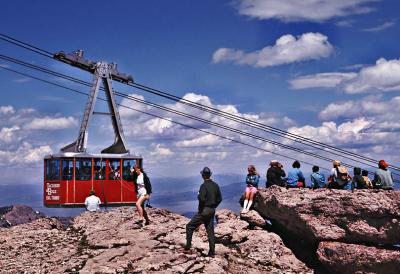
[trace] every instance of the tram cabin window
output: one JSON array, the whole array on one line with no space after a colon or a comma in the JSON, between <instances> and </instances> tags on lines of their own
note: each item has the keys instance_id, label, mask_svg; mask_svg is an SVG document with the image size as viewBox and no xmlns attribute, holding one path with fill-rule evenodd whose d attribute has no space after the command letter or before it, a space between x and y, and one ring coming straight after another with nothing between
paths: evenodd
<instances>
[{"instance_id":1,"label":"tram cabin window","mask_svg":"<svg viewBox=\"0 0 400 274\"><path fill-rule=\"evenodd\" d=\"M92 166L91 159L78 159L76 160L75 175L75 179L78 180L91 180L91 174Z\"/></svg>"},{"instance_id":2,"label":"tram cabin window","mask_svg":"<svg viewBox=\"0 0 400 274\"><path fill-rule=\"evenodd\" d=\"M109 160L109 180L120 180L120 160Z\"/></svg>"},{"instance_id":3,"label":"tram cabin window","mask_svg":"<svg viewBox=\"0 0 400 274\"><path fill-rule=\"evenodd\" d=\"M60 160L50 159L48 160L46 160L46 180L50 181L54 180L52 181L60 180Z\"/></svg>"},{"instance_id":4,"label":"tram cabin window","mask_svg":"<svg viewBox=\"0 0 400 274\"><path fill-rule=\"evenodd\" d=\"M133 173L132 175L133 167L137 164L137 160L131 159L127 160L123 160L123 179L127 181L133 181Z\"/></svg>"},{"instance_id":5,"label":"tram cabin window","mask_svg":"<svg viewBox=\"0 0 400 274\"><path fill-rule=\"evenodd\" d=\"M95 159L94 170L94 179L97 180L104 180L105 178L106 161L105 160Z\"/></svg>"},{"instance_id":6,"label":"tram cabin window","mask_svg":"<svg viewBox=\"0 0 400 274\"><path fill-rule=\"evenodd\" d=\"M72 180L73 176L73 160L62 160L62 180Z\"/></svg>"}]
</instances>

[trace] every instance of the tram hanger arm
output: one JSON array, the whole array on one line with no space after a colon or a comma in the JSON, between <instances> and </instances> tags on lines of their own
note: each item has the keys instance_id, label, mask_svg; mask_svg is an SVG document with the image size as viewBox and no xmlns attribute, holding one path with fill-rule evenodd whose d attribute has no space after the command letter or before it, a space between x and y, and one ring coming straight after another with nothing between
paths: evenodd
<instances>
[{"instance_id":1,"label":"tram hanger arm","mask_svg":"<svg viewBox=\"0 0 400 274\"><path fill-rule=\"evenodd\" d=\"M62 51L57 52L52 57L57 60L68 64L72 66L76 67L94 74L96 67L97 62L85 59L83 56L83 50L79 50L69 54L67 54ZM117 68L117 64L112 63L110 69L111 78L116 81L127 84L129 83L133 83L134 81L132 76L124 73L119 72Z\"/></svg>"}]
</instances>

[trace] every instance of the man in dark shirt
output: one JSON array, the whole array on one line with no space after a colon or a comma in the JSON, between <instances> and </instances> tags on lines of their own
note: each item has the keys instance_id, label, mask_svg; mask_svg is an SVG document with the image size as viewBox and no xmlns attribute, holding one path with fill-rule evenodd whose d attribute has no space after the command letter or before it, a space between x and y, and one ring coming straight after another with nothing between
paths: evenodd
<instances>
[{"instance_id":1,"label":"man in dark shirt","mask_svg":"<svg viewBox=\"0 0 400 274\"><path fill-rule=\"evenodd\" d=\"M186 226L186 241L185 250L190 250L191 246L193 232L202 224L204 224L207 232L209 243L209 251L208 256L215 256L215 239L213 221L215 214L215 210L222 200L221 193L219 187L216 183L211 180L211 171L208 167L204 167L204 169L200 172L204 181L200 188L198 195L199 204L198 209L198 213L194 215L190 221Z\"/></svg>"},{"instance_id":2,"label":"man in dark shirt","mask_svg":"<svg viewBox=\"0 0 400 274\"><path fill-rule=\"evenodd\" d=\"M272 160L270 163L270 168L268 169L266 177L267 177L266 187L269 187L273 185L284 186L285 186L285 183L283 179L286 175L284 170L283 169L283 165L281 164L276 160Z\"/></svg>"}]
</instances>

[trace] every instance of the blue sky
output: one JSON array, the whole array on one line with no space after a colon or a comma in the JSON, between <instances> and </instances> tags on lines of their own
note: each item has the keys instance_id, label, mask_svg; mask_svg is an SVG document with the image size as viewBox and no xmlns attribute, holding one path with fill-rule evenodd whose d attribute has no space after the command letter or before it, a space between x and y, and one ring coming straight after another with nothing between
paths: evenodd
<instances>
[{"instance_id":1,"label":"blue sky","mask_svg":"<svg viewBox=\"0 0 400 274\"><path fill-rule=\"evenodd\" d=\"M369 0L305 1L295 0L177 1L14 1L3 4L0 18L1 32L53 52L61 50L68 52L83 48L86 58L118 63L120 71L132 74L137 82L247 117L266 124L379 159L384 158L395 165L399 165L399 128L400 53L396 38L400 36L398 13L400 2L393 0ZM1 70L0 79L2 96L0 100L0 161L8 171L0 180L0 184L25 181L34 182L41 181L41 159L45 153L55 153L63 146L76 138L85 99L57 88ZM163 176L172 170L183 176L195 174L206 164L219 173L245 173L247 165L253 162L264 175L266 164L274 157L288 165L293 161L231 143L163 121L121 109L121 115L130 151L144 155L146 169L154 176ZM92 77L84 72L0 41L1 53L89 81ZM303 160L329 167L330 164L302 156L279 148L166 114L150 108L145 109L150 112L199 127ZM96 152L112 142L112 131L106 117L93 117L89 135L89 150ZM189 108L116 83L117 90L170 106L183 111L192 112ZM85 91L89 89L21 68L1 60L1 65L20 70ZM196 112L200 116L217 122L228 123L220 118ZM21 175L21 166L30 174L28 179ZM105 110L105 105L99 102L97 110ZM249 129L229 122L236 128ZM133 102L123 102L135 108Z\"/></svg>"}]
</instances>

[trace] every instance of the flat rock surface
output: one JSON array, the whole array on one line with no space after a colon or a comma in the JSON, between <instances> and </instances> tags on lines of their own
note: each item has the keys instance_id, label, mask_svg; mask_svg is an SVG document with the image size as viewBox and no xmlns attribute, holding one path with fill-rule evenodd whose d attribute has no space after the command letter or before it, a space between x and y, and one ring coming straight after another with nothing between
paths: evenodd
<instances>
[{"instance_id":1,"label":"flat rock surface","mask_svg":"<svg viewBox=\"0 0 400 274\"><path fill-rule=\"evenodd\" d=\"M321 189L317 190L305 189L288 189L274 186L267 189L261 189L255 199L254 208L262 217L273 219L291 233L313 242L328 241L333 241L353 243L382 244L400 244L400 191L368 190L357 190L353 191Z\"/></svg>"},{"instance_id":2,"label":"flat rock surface","mask_svg":"<svg viewBox=\"0 0 400 274\"><path fill-rule=\"evenodd\" d=\"M337 242L321 242L318 247L317 254L322 264L333 273L383 273L387 274L400 272L400 250L389 250L381 248L371 247L362 245L341 243Z\"/></svg>"},{"instance_id":3,"label":"flat rock surface","mask_svg":"<svg viewBox=\"0 0 400 274\"><path fill-rule=\"evenodd\" d=\"M148 209L151 224L143 227L136 223L138 215L133 208L124 207L105 212L92 213L86 212L76 217L71 227L66 230L62 229L62 225L57 219L43 218L30 223L0 230L0 257L1 273L118 273L311 273L312 271L296 258L289 249L285 247L278 235L261 230L250 230L247 222L241 220L232 211L222 210L217 212L218 223L216 229L217 244L216 249L217 255L213 258L207 257L208 247L207 237L203 227L194 233L192 254L182 253L182 247L185 242L185 227L189 219L162 209Z\"/></svg>"}]
</instances>

